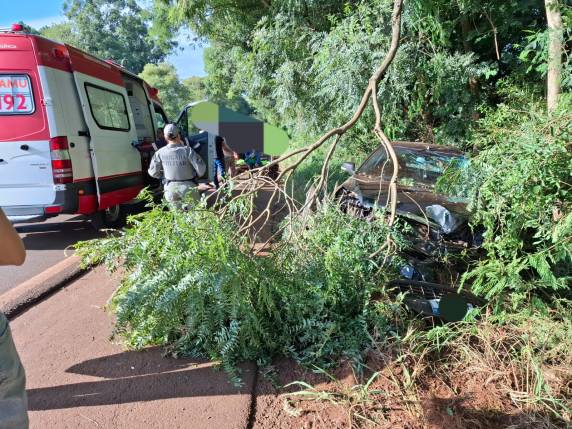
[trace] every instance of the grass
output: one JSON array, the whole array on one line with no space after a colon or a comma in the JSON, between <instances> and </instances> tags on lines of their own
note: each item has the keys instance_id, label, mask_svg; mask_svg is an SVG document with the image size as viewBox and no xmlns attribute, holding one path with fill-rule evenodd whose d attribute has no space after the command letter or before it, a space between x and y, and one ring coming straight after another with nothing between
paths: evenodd
<instances>
[{"instance_id":1,"label":"grass","mask_svg":"<svg viewBox=\"0 0 572 429\"><path fill-rule=\"evenodd\" d=\"M379 346L368 363L370 374L366 381L351 386L336 379L326 373L328 382L320 389L299 380L286 386L299 386L302 390L284 395L292 404L296 401L313 401L331 404L343 410L348 416L349 427L367 427L388 422L388 410L399 413L411 422L417 422L423 427L430 427L439 421L447 427L464 427L563 428L572 425L572 322L569 303L558 303L558 312L545 313L532 309L525 309L516 314L503 314L424 330L412 325L403 338L392 344L385 342Z\"/></svg>"},{"instance_id":2,"label":"grass","mask_svg":"<svg viewBox=\"0 0 572 429\"><path fill-rule=\"evenodd\" d=\"M349 386L339 381L333 376L323 369L317 368L317 372L326 376L333 386L329 389L319 389L303 381L295 381L284 386L285 389L292 386L301 387L301 390L283 395L285 401L286 407L290 410L292 415L301 416L301 410L292 405L292 400L327 402L336 406L346 409L348 421L350 427L359 426L363 424L377 424L376 415L379 410L380 399L386 394L382 389L373 388L374 383L381 373L375 371L365 382Z\"/></svg>"}]
</instances>

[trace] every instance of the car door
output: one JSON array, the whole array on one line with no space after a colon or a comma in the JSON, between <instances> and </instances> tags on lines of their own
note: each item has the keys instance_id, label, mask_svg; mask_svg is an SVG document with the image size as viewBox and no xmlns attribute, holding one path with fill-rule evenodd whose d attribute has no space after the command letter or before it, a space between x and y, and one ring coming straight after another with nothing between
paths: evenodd
<instances>
[{"instance_id":1,"label":"car door","mask_svg":"<svg viewBox=\"0 0 572 429\"><path fill-rule=\"evenodd\" d=\"M198 183L205 183L214 181L215 170L214 161L216 157L215 134L206 131L198 132L200 131L190 120L190 109L198 103L190 103L183 108L179 114L176 123L185 139L185 143L190 145L201 157L205 162L207 167L205 174L198 179Z\"/></svg>"},{"instance_id":2,"label":"car door","mask_svg":"<svg viewBox=\"0 0 572 429\"><path fill-rule=\"evenodd\" d=\"M143 178L140 154L134 146L138 142L133 115L129 106L128 97L120 71L114 66L89 55L66 44L70 55L74 78L88 130L84 130L90 139L90 151L97 188L99 209L105 209L128 201L134 198L143 187Z\"/></svg>"}]
</instances>

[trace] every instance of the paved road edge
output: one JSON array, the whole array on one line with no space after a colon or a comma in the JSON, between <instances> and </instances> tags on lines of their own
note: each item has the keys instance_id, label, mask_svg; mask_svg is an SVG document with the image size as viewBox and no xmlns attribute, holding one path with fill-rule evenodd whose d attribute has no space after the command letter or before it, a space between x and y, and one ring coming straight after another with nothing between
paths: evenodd
<instances>
[{"instance_id":1,"label":"paved road edge","mask_svg":"<svg viewBox=\"0 0 572 429\"><path fill-rule=\"evenodd\" d=\"M44 299L56 291L62 288L86 272L88 270L80 268L80 258L74 255L67 258L32 278L22 283L10 290L0 296L0 311L4 312L8 319L13 319L28 309Z\"/></svg>"}]
</instances>

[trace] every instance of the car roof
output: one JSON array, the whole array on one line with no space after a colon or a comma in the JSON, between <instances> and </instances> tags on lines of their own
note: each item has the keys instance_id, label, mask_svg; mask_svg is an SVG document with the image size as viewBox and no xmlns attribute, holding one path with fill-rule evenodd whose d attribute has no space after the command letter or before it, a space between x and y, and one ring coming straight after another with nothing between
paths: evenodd
<instances>
[{"instance_id":1,"label":"car roof","mask_svg":"<svg viewBox=\"0 0 572 429\"><path fill-rule=\"evenodd\" d=\"M403 148L410 149L423 150L448 153L452 155L462 155L465 153L458 149L450 146L439 145L435 144L431 144L423 142L399 141L392 141L392 145L397 148Z\"/></svg>"}]
</instances>

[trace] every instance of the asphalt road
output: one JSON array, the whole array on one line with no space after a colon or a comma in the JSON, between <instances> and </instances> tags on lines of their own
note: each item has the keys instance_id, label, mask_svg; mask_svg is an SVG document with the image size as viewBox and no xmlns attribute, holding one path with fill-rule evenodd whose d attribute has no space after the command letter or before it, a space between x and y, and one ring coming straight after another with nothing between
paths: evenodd
<instances>
[{"instance_id":1,"label":"asphalt road","mask_svg":"<svg viewBox=\"0 0 572 429\"><path fill-rule=\"evenodd\" d=\"M0 294L31 278L61 261L67 256L73 254L73 250L69 247L79 241L95 238L100 235L85 218L75 215L62 215L40 223L17 224L16 228L22 238L27 251L26 261L21 267L0 267Z\"/></svg>"},{"instance_id":2,"label":"asphalt road","mask_svg":"<svg viewBox=\"0 0 572 429\"><path fill-rule=\"evenodd\" d=\"M26 372L30 429L58 428L91 429L105 428L124 429L142 428L149 429L246 429L251 409L251 396L255 379L255 365L241 365L244 387L235 387L230 383L228 375L223 371L213 369L214 363L202 360L164 358L160 348L147 348L141 351L127 351L117 339L109 341L113 330L113 319L103 308L118 285L119 280L110 276L103 267L97 267L59 291L49 299L38 304L10 322L15 343Z\"/></svg>"}]
</instances>

